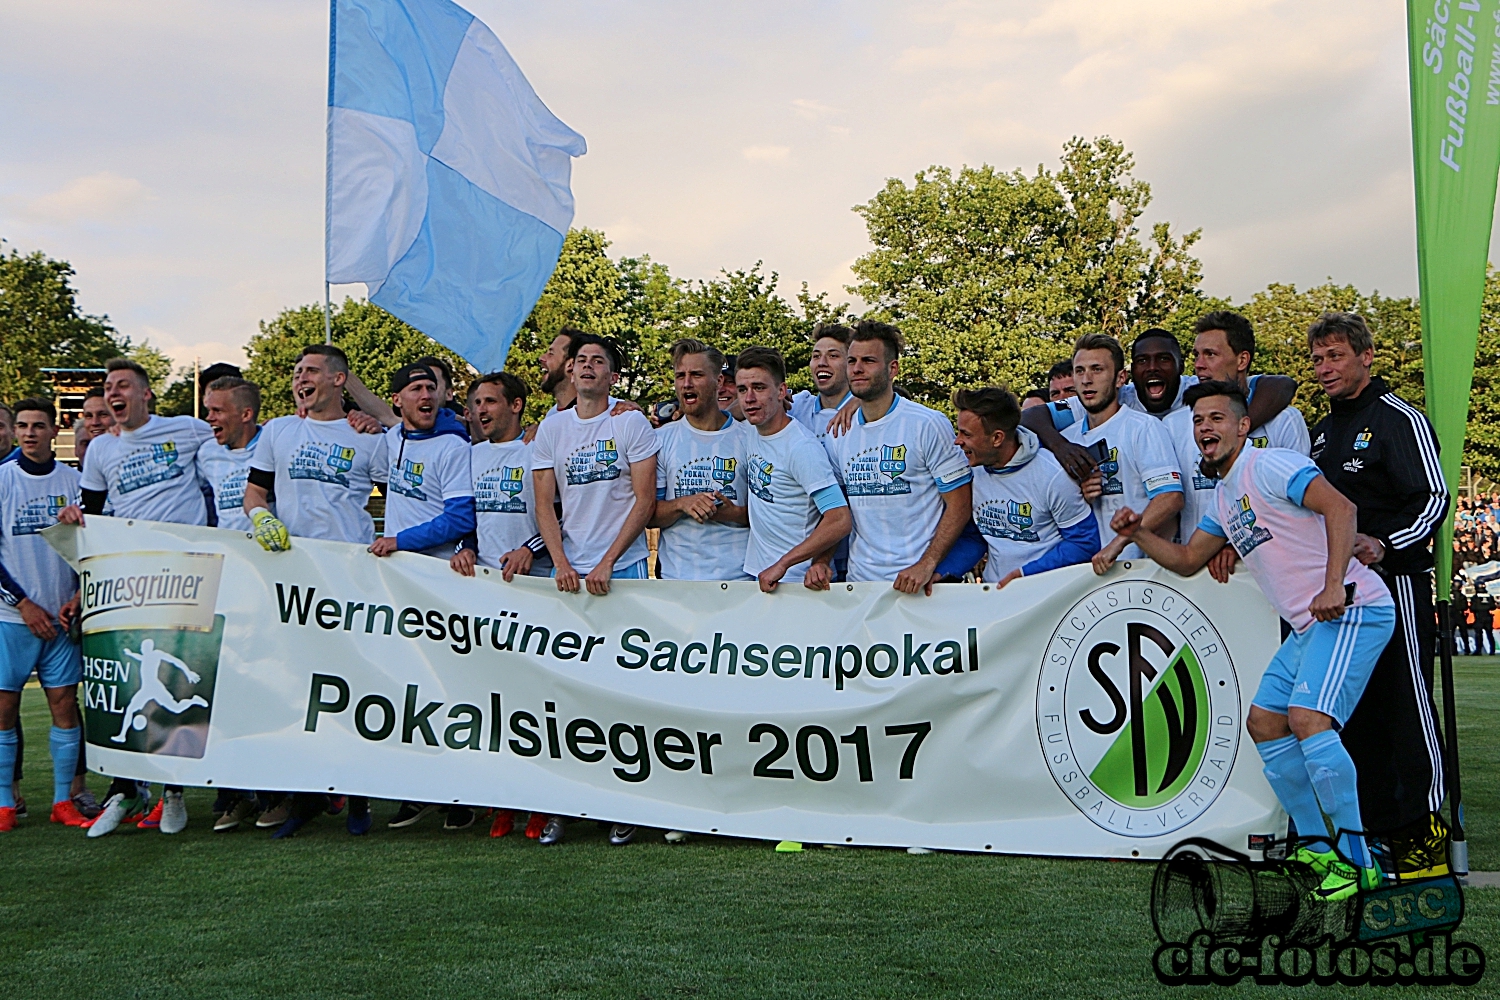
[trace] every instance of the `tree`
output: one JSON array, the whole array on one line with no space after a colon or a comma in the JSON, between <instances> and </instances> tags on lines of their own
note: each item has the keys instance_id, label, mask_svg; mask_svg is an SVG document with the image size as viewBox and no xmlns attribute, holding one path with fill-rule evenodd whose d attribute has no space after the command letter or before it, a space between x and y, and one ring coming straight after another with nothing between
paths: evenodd
<instances>
[{"instance_id":1,"label":"tree","mask_svg":"<svg viewBox=\"0 0 1500 1000\"><path fill-rule=\"evenodd\" d=\"M41 368L101 368L107 359L129 352L130 340L118 337L107 316L90 316L79 311L71 281L76 273L67 261L52 260L39 251L24 255L13 249L7 255L0 249L0 360L0 399L13 401L27 396L50 395L50 383Z\"/></svg>"},{"instance_id":2,"label":"tree","mask_svg":"<svg viewBox=\"0 0 1500 1000\"><path fill-rule=\"evenodd\" d=\"M1064 145L1061 170L1003 173L988 165L954 172L939 165L918 173L912 186L894 178L869 202L854 209L864 218L874 248L852 265L858 281L848 289L870 303L872 316L900 324L909 344L900 380L922 400L946 408L952 386L1005 382L1020 390L1040 383L1041 374L1084 332L1100 331L1124 338L1139 327L1163 324L1182 311L1197 313L1201 267L1190 251L1201 231L1175 238L1166 222L1153 227L1150 247L1141 241L1136 223L1150 201L1150 185L1131 176L1133 158L1120 143L1103 136L1091 142L1076 138Z\"/></svg>"},{"instance_id":3,"label":"tree","mask_svg":"<svg viewBox=\"0 0 1500 1000\"><path fill-rule=\"evenodd\" d=\"M817 322L843 318L846 306L830 304L823 293L813 297L804 283L795 306L777 293L778 275L763 273L759 261L748 270L725 271L707 281L686 281L673 277L667 267L646 256L610 260L608 237L595 229L570 230L555 270L538 303L517 336L505 366L535 387L540 372L538 359L562 329L571 328L612 338L625 358L617 396L647 403L671 397L674 390L669 348L678 337L697 337L731 355L752 344L774 345L786 356L794 389L810 385L805 369L811 352L810 332ZM528 402L527 418L538 419L551 403L539 395Z\"/></svg>"},{"instance_id":4,"label":"tree","mask_svg":"<svg viewBox=\"0 0 1500 1000\"><path fill-rule=\"evenodd\" d=\"M392 371L427 355L445 358L453 365L459 392L474 370L461 358L378 306L348 298L332 312L332 342L347 352L351 368L377 396L386 397ZM260 323L260 331L252 337L245 351L250 359L244 375L262 388L262 417L269 418L294 412L291 385L292 370L303 347L324 342L324 321L322 305L314 304L283 310L277 317Z\"/></svg>"},{"instance_id":5,"label":"tree","mask_svg":"<svg viewBox=\"0 0 1500 1000\"><path fill-rule=\"evenodd\" d=\"M1476 355L1476 361L1466 433L1464 462L1472 467L1475 473L1493 481L1500 481L1500 274L1492 265L1488 270Z\"/></svg>"}]
</instances>

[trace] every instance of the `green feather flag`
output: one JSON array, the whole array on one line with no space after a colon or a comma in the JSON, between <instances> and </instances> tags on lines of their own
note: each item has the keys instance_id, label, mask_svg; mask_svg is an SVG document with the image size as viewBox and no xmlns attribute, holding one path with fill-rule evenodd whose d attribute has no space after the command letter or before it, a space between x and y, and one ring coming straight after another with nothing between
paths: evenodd
<instances>
[{"instance_id":1,"label":"green feather flag","mask_svg":"<svg viewBox=\"0 0 1500 1000\"><path fill-rule=\"evenodd\" d=\"M1411 83L1419 269L1427 412L1442 446L1441 464L1451 492L1456 493L1464 441L1500 161L1500 0L1408 0ZM1436 539L1438 599L1448 600L1452 570L1452 510Z\"/></svg>"}]
</instances>

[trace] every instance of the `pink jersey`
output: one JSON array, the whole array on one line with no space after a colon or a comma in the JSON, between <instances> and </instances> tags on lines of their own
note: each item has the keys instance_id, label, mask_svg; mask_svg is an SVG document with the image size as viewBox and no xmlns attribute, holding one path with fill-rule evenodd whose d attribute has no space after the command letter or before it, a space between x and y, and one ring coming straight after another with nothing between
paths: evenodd
<instances>
[{"instance_id":1,"label":"pink jersey","mask_svg":"<svg viewBox=\"0 0 1500 1000\"><path fill-rule=\"evenodd\" d=\"M1300 634L1314 623L1308 606L1324 589L1327 560L1327 540L1323 516L1301 505L1307 487L1321 472L1306 456L1290 449L1245 447L1215 492L1213 503L1198 526L1200 530L1228 538L1271 604ZM1371 569L1351 558L1343 580L1355 588L1351 606L1393 605L1393 601L1383 581Z\"/></svg>"}]
</instances>

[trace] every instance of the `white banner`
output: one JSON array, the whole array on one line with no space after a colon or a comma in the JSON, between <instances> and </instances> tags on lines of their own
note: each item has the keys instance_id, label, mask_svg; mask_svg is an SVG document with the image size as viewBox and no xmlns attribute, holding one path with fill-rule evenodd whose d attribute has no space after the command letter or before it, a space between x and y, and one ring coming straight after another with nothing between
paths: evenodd
<instances>
[{"instance_id":1,"label":"white banner","mask_svg":"<svg viewBox=\"0 0 1500 1000\"><path fill-rule=\"evenodd\" d=\"M1007 586L943 585L931 597L899 595L886 584L840 584L820 595L792 585L766 596L752 583L615 582L609 597L559 594L550 580L459 577L439 560L406 553L379 560L355 545L296 539L291 553L267 554L242 533L91 516L84 530L59 525L45 534L84 575L84 695L89 768L107 774L196 786L338 792L393 799L502 806L657 827L753 838L1054 855L1156 858L1186 836L1205 836L1243 851L1249 836L1284 831L1285 820L1243 730L1244 711L1279 640L1278 618L1244 574L1222 587L1203 574L1187 581L1143 561L1097 578L1087 566L1052 572Z\"/></svg>"}]
</instances>

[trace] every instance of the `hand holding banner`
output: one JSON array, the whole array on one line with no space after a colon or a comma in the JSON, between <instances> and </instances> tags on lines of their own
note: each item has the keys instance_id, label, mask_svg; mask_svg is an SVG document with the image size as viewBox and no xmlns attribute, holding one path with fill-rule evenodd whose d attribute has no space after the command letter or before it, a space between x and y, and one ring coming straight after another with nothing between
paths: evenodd
<instances>
[{"instance_id":1,"label":"hand holding banner","mask_svg":"<svg viewBox=\"0 0 1500 1000\"><path fill-rule=\"evenodd\" d=\"M292 551L271 555L241 532L92 517L86 530L60 525L46 537L91 579L116 581L85 600L85 704L90 768L124 776L183 784L341 792L387 798L494 805L700 832L769 839L1080 856L1157 857L1188 835L1234 844L1284 829L1285 819L1242 735L1244 709L1280 639L1276 616L1248 580L1181 579L1146 562L1097 578L1084 566L1017 580L1008 586L938 585L932 597L898 594L887 584L839 584L830 592L760 593L755 584L617 581L609 596L559 595L552 580L457 575L441 560L403 553L377 560L359 546L300 539Z\"/></svg>"}]
</instances>

